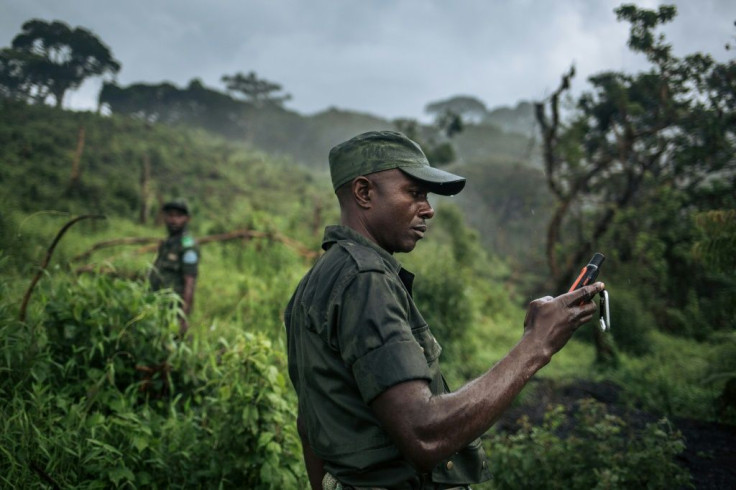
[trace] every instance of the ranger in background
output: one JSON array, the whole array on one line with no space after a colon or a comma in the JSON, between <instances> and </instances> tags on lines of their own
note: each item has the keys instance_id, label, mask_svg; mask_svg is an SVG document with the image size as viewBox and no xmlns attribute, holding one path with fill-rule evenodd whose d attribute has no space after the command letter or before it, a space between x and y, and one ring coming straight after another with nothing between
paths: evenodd
<instances>
[{"instance_id":1,"label":"ranger in background","mask_svg":"<svg viewBox=\"0 0 736 490\"><path fill-rule=\"evenodd\" d=\"M180 334L184 335L188 329L187 317L192 310L200 257L199 249L195 240L186 230L190 219L190 210L186 201L182 199L177 199L165 203L162 208L165 223L168 233L168 238L162 242L159 247L157 256L149 275L150 287L155 291L166 288L172 288L182 299L182 310L184 314L180 319Z\"/></svg>"}]
</instances>

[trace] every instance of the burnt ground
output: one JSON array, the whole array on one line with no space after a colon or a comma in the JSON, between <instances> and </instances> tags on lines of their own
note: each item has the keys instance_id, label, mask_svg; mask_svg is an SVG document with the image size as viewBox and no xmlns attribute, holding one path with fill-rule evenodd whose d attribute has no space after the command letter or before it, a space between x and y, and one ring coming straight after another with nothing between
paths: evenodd
<instances>
[{"instance_id":1,"label":"burnt ground","mask_svg":"<svg viewBox=\"0 0 736 490\"><path fill-rule=\"evenodd\" d=\"M689 470L695 488L699 490L709 490L736 489L736 426L689 419L671 419L670 421L682 434L685 440L686 448L678 457L678 463ZM577 402L586 398L592 398L606 405L608 413L619 416L631 426L636 428L643 427L648 423L656 422L661 416L630 408L625 407L620 398L623 391L621 387L611 382L596 383L587 381L580 381L559 387L547 380L537 378L534 382L534 391L533 402L523 403L509 409L495 425L499 430L514 431L518 418L525 414L534 425L541 424L547 405L552 404L564 405L567 413L574 413Z\"/></svg>"}]
</instances>

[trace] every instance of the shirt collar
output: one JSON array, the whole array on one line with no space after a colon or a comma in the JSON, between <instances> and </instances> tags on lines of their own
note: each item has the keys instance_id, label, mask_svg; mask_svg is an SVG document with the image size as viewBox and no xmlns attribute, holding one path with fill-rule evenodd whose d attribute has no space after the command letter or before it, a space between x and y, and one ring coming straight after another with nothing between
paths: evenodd
<instances>
[{"instance_id":1,"label":"shirt collar","mask_svg":"<svg viewBox=\"0 0 736 490\"><path fill-rule=\"evenodd\" d=\"M350 227L339 225L334 225L325 227L325 232L322 244L323 250L327 250L336 242L342 240L348 240L356 242L361 245L369 247L376 251L389 265L392 271L398 274L402 267L398 260L391 254L369 239L360 234Z\"/></svg>"},{"instance_id":2,"label":"shirt collar","mask_svg":"<svg viewBox=\"0 0 736 490\"><path fill-rule=\"evenodd\" d=\"M414 276L411 272L403 268L396 258L378 245L349 227L338 225L325 227L325 232L322 244L322 248L326 251L337 242L341 240L350 240L367 247L374 249L384 260L389 266L393 272L397 274L411 297L412 291Z\"/></svg>"}]
</instances>

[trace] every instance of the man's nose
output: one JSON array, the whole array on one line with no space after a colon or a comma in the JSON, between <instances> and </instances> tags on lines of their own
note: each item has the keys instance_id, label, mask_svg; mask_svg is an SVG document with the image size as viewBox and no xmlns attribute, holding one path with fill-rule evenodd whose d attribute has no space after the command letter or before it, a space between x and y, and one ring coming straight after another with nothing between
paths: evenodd
<instances>
[{"instance_id":1,"label":"man's nose","mask_svg":"<svg viewBox=\"0 0 736 490\"><path fill-rule=\"evenodd\" d=\"M423 207L420 209L419 216L424 219L430 219L434 216L435 212L433 208L428 200L427 199L424 203Z\"/></svg>"}]
</instances>

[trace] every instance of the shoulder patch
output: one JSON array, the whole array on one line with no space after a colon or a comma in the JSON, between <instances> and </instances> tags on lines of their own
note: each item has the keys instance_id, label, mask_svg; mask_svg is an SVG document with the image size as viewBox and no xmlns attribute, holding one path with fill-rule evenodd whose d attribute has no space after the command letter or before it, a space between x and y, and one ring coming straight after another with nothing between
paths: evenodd
<instances>
[{"instance_id":1,"label":"shoulder patch","mask_svg":"<svg viewBox=\"0 0 736 490\"><path fill-rule=\"evenodd\" d=\"M182 262L186 264L196 264L198 260L198 255L196 251L192 249L190 249L185 252L182 257Z\"/></svg>"},{"instance_id":2,"label":"shoulder patch","mask_svg":"<svg viewBox=\"0 0 736 490\"><path fill-rule=\"evenodd\" d=\"M381 272L385 272L386 268L383 260L377 252L365 246L357 245L353 242L347 241L338 241L338 243L342 249L346 250L355 262L358 267L358 272L374 271Z\"/></svg>"},{"instance_id":3,"label":"shoulder patch","mask_svg":"<svg viewBox=\"0 0 736 490\"><path fill-rule=\"evenodd\" d=\"M181 242L183 247L191 247L195 246L196 243L193 237L189 235L184 235Z\"/></svg>"}]
</instances>

